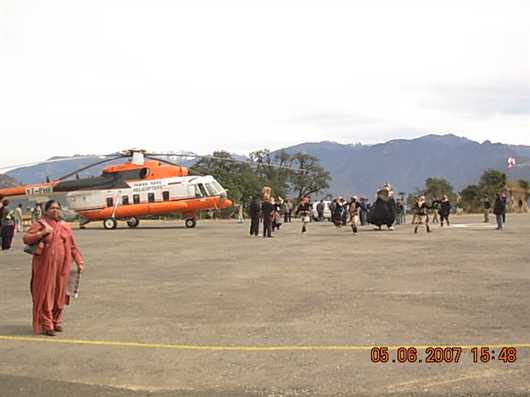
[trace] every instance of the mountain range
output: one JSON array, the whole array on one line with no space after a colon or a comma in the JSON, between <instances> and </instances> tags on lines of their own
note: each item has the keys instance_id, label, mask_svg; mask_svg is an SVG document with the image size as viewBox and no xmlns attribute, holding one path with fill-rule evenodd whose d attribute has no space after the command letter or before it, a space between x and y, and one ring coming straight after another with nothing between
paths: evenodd
<instances>
[{"instance_id":1,"label":"mountain range","mask_svg":"<svg viewBox=\"0 0 530 397\"><path fill-rule=\"evenodd\" d=\"M397 192L412 192L422 188L426 179L430 177L444 178L450 182L457 191L470 184L477 183L484 170L491 169L507 171L507 158L514 157L519 165L508 172L508 179L530 179L530 146L502 144L487 141L480 143L450 134L446 135L431 135L413 139L398 139L374 145L348 145L328 141L312 143L304 143L275 151L273 155L284 150L290 153L303 152L319 158L322 166L329 171L332 177L328 191L332 194L345 196L355 194L372 197L377 187L386 182L392 184ZM98 156L90 157L83 156L82 158L73 157L58 161L12 170L6 174L22 183L36 183L55 178L99 160ZM103 167L113 163L108 163L81 173L80 176L99 175ZM124 162L117 159L114 163Z\"/></svg>"},{"instance_id":2,"label":"mountain range","mask_svg":"<svg viewBox=\"0 0 530 397\"><path fill-rule=\"evenodd\" d=\"M306 143L282 149L289 153L302 152L318 157L322 165L329 171L333 178L329 189L332 193L349 196L352 192L372 197L377 187L388 181L397 191L412 192L423 187L426 179L430 177L447 179L457 191L468 185L477 183L482 173L488 169L495 169L507 172L508 179L530 179L530 146L486 142L480 143L450 134L446 135L430 135L414 139L398 139L375 145L347 145L330 142ZM508 172L506 160L510 157L515 157L519 165Z\"/></svg>"}]
</instances>

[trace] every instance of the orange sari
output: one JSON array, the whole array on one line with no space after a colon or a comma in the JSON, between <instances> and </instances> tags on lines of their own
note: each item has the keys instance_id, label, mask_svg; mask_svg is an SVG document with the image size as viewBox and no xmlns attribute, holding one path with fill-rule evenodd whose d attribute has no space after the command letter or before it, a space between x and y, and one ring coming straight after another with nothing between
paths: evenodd
<instances>
[{"instance_id":1,"label":"orange sari","mask_svg":"<svg viewBox=\"0 0 530 397\"><path fill-rule=\"evenodd\" d=\"M64 221L56 221L46 217L34 223L24 235L23 240L25 244L35 244L38 240L37 233L44 229L42 222L47 223L54 231L42 239L45 244L42 254L33 256L32 266L31 289L33 304L33 334L39 334L44 330L53 330L55 326L62 325L62 315L67 298L66 291L73 259L78 265L83 263L81 256L74 239L72 231Z\"/></svg>"}]
</instances>

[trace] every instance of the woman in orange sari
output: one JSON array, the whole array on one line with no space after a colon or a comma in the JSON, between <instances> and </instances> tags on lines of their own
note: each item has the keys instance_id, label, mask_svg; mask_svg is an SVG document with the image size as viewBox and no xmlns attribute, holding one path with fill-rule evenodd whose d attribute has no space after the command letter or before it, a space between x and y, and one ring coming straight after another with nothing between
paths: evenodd
<instances>
[{"instance_id":1,"label":"woman in orange sari","mask_svg":"<svg viewBox=\"0 0 530 397\"><path fill-rule=\"evenodd\" d=\"M24 235L24 243L30 245L39 243L40 247L33 256L32 267L31 290L33 302L33 334L44 334L50 336L55 336L55 332L61 332L63 328L62 315L67 298L67 289L72 260L76 262L79 272L83 271L83 261L74 239L72 231L68 225L61 218L61 206L56 200L49 200L45 206L45 216L32 224L29 230Z\"/></svg>"}]
</instances>

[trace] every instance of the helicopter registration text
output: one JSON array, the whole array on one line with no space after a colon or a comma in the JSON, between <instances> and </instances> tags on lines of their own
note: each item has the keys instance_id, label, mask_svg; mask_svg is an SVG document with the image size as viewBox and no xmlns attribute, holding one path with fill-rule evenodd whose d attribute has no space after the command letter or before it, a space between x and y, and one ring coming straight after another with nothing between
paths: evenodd
<instances>
[{"instance_id":1,"label":"helicopter registration text","mask_svg":"<svg viewBox=\"0 0 530 397\"><path fill-rule=\"evenodd\" d=\"M26 196L39 196L48 195L53 193L52 187L48 185L45 185L41 186L35 186L27 187L26 190Z\"/></svg>"}]
</instances>

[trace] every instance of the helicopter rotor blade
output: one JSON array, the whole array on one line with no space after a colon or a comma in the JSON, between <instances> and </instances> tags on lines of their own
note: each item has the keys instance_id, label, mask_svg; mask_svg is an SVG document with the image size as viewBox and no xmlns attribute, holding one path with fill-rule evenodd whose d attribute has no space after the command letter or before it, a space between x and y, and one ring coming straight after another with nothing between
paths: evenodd
<instances>
[{"instance_id":1,"label":"helicopter rotor blade","mask_svg":"<svg viewBox=\"0 0 530 397\"><path fill-rule=\"evenodd\" d=\"M234 163L246 164L252 167L259 167L257 166L276 168L288 170L295 172L306 172L306 171L295 167L291 167L273 163L263 163L250 160L241 160L210 155L199 155L195 153L191 152L185 153L145 153L146 158L154 159L148 156L156 156L155 160L162 160L157 157L178 157L190 159L196 158L201 159L209 159Z\"/></svg>"},{"instance_id":2,"label":"helicopter rotor blade","mask_svg":"<svg viewBox=\"0 0 530 397\"><path fill-rule=\"evenodd\" d=\"M128 156L122 154L118 154L100 161L93 163L87 166L82 167L74 171L62 176L61 177L56 179L56 181L62 181L81 172L96 166L115 160Z\"/></svg>"},{"instance_id":3,"label":"helicopter rotor blade","mask_svg":"<svg viewBox=\"0 0 530 397\"><path fill-rule=\"evenodd\" d=\"M143 154L146 159L149 159L159 161L165 163L169 165L177 166L178 167L182 167L182 165L176 163L169 160L167 160L157 157L153 157L154 155ZM159 156L158 154L157 156Z\"/></svg>"},{"instance_id":4,"label":"helicopter rotor blade","mask_svg":"<svg viewBox=\"0 0 530 397\"><path fill-rule=\"evenodd\" d=\"M65 157L48 159L48 160L30 162L10 165L4 166L0 166L0 175L20 168L25 168L35 166L37 165L50 164L61 162L65 162L75 160L80 160L98 158L112 156L114 155L82 155L84 156Z\"/></svg>"}]
</instances>

